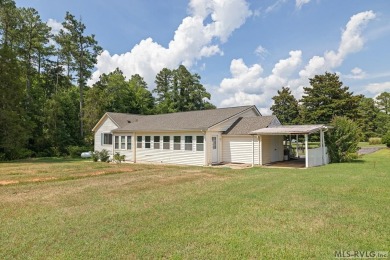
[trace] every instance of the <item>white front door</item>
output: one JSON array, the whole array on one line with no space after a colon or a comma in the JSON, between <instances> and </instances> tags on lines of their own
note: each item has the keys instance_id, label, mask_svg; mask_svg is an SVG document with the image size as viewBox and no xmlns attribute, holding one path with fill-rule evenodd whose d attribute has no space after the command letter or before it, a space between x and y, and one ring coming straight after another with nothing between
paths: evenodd
<instances>
[{"instance_id":1,"label":"white front door","mask_svg":"<svg viewBox=\"0 0 390 260\"><path fill-rule=\"evenodd\" d=\"M279 155L280 151L278 149L278 138L279 140L278 136L272 136L272 151L271 162L274 162L279 161Z\"/></svg>"},{"instance_id":2,"label":"white front door","mask_svg":"<svg viewBox=\"0 0 390 260\"><path fill-rule=\"evenodd\" d=\"M212 136L212 163L218 163L218 136Z\"/></svg>"}]
</instances>

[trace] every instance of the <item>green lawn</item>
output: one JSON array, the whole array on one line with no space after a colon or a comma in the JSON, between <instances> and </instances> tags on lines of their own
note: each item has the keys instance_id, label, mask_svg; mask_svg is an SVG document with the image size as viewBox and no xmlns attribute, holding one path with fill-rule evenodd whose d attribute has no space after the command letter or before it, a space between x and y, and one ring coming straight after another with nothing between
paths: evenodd
<instances>
[{"instance_id":1,"label":"green lawn","mask_svg":"<svg viewBox=\"0 0 390 260\"><path fill-rule=\"evenodd\" d=\"M371 147L386 147L386 145L384 144L379 144L371 145L367 142L359 142L358 146L362 148Z\"/></svg>"},{"instance_id":2,"label":"green lawn","mask_svg":"<svg viewBox=\"0 0 390 260\"><path fill-rule=\"evenodd\" d=\"M137 258L244 259L248 258L269 259L334 259L334 250L390 251L390 149L383 149L352 163L336 164L308 169L281 169L259 168L235 170L221 168L128 164L117 165L76 160L59 160L52 159L14 162L0 164L0 236L0 259L54 259L130 259Z\"/></svg>"}]
</instances>

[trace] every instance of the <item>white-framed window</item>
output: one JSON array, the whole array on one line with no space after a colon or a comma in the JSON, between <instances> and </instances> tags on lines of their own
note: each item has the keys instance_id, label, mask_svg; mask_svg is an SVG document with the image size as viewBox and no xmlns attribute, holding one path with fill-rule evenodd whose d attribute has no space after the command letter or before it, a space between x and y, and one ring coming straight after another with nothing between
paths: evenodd
<instances>
[{"instance_id":1,"label":"white-framed window","mask_svg":"<svg viewBox=\"0 0 390 260\"><path fill-rule=\"evenodd\" d=\"M112 145L112 134L108 133L101 133L101 144L104 145Z\"/></svg>"},{"instance_id":2,"label":"white-framed window","mask_svg":"<svg viewBox=\"0 0 390 260\"><path fill-rule=\"evenodd\" d=\"M160 149L160 136L154 136L153 140L154 142L154 149Z\"/></svg>"},{"instance_id":3,"label":"white-framed window","mask_svg":"<svg viewBox=\"0 0 390 260\"><path fill-rule=\"evenodd\" d=\"M127 136L127 150L131 150L131 143L132 145L131 140L131 136Z\"/></svg>"},{"instance_id":4,"label":"white-framed window","mask_svg":"<svg viewBox=\"0 0 390 260\"><path fill-rule=\"evenodd\" d=\"M196 136L196 151L204 151L204 136Z\"/></svg>"},{"instance_id":5,"label":"white-framed window","mask_svg":"<svg viewBox=\"0 0 390 260\"><path fill-rule=\"evenodd\" d=\"M152 148L151 147L151 136L145 136L145 146L144 147L148 149Z\"/></svg>"},{"instance_id":6,"label":"white-framed window","mask_svg":"<svg viewBox=\"0 0 390 260\"><path fill-rule=\"evenodd\" d=\"M185 150L188 151L192 151L192 141L193 137L191 136L185 136Z\"/></svg>"},{"instance_id":7,"label":"white-framed window","mask_svg":"<svg viewBox=\"0 0 390 260\"><path fill-rule=\"evenodd\" d=\"M117 149L119 149L119 136L115 136L114 148Z\"/></svg>"},{"instance_id":8,"label":"white-framed window","mask_svg":"<svg viewBox=\"0 0 390 260\"><path fill-rule=\"evenodd\" d=\"M174 141L174 145L173 149L176 150L180 150L181 148L181 136L175 136L173 137Z\"/></svg>"},{"instance_id":9,"label":"white-framed window","mask_svg":"<svg viewBox=\"0 0 390 260\"><path fill-rule=\"evenodd\" d=\"M131 150L131 136L115 136L114 139L114 148L118 150ZM126 149L126 145L127 143L127 148ZM127 142L126 141L127 138Z\"/></svg>"},{"instance_id":10,"label":"white-framed window","mask_svg":"<svg viewBox=\"0 0 390 260\"><path fill-rule=\"evenodd\" d=\"M121 144L121 149L124 150L126 149L126 136L120 136Z\"/></svg>"},{"instance_id":11,"label":"white-framed window","mask_svg":"<svg viewBox=\"0 0 390 260\"><path fill-rule=\"evenodd\" d=\"M165 150L169 150L170 148L170 136L163 136L163 149Z\"/></svg>"},{"instance_id":12,"label":"white-framed window","mask_svg":"<svg viewBox=\"0 0 390 260\"><path fill-rule=\"evenodd\" d=\"M137 148L142 148L142 136L137 136Z\"/></svg>"}]
</instances>

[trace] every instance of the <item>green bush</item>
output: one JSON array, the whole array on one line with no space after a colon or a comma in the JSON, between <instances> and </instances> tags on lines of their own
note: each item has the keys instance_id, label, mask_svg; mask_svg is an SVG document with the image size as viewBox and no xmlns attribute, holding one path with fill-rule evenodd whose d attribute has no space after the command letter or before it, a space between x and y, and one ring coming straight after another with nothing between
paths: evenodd
<instances>
[{"instance_id":1,"label":"green bush","mask_svg":"<svg viewBox=\"0 0 390 260\"><path fill-rule=\"evenodd\" d=\"M120 162L125 161L125 155L120 155L120 153L118 152L116 152L113 158L114 161L118 163L122 163Z\"/></svg>"},{"instance_id":2,"label":"green bush","mask_svg":"<svg viewBox=\"0 0 390 260\"><path fill-rule=\"evenodd\" d=\"M80 158L82 152L87 152L92 150L91 147L87 146L68 146L67 149L68 154L73 158Z\"/></svg>"},{"instance_id":3,"label":"green bush","mask_svg":"<svg viewBox=\"0 0 390 260\"><path fill-rule=\"evenodd\" d=\"M100 152L98 151L96 151L92 153L92 157L91 157L94 162L97 162L99 160L100 156Z\"/></svg>"},{"instance_id":4,"label":"green bush","mask_svg":"<svg viewBox=\"0 0 390 260\"><path fill-rule=\"evenodd\" d=\"M103 162L108 162L109 160L109 154L108 150L104 149L101 152L100 150L99 157L100 161Z\"/></svg>"},{"instance_id":5,"label":"green bush","mask_svg":"<svg viewBox=\"0 0 390 260\"><path fill-rule=\"evenodd\" d=\"M377 137L371 137L373 138L369 138L369 145L377 145L382 143L382 139Z\"/></svg>"},{"instance_id":6,"label":"green bush","mask_svg":"<svg viewBox=\"0 0 390 260\"><path fill-rule=\"evenodd\" d=\"M12 160L29 158L31 157L33 153L31 150L24 148L20 148L18 149L10 149L9 148L8 153L1 153L0 156L0 160L4 161L8 160Z\"/></svg>"},{"instance_id":7,"label":"green bush","mask_svg":"<svg viewBox=\"0 0 390 260\"><path fill-rule=\"evenodd\" d=\"M390 148L390 131L388 131L382 138L382 143L386 145L386 146Z\"/></svg>"},{"instance_id":8,"label":"green bush","mask_svg":"<svg viewBox=\"0 0 390 260\"><path fill-rule=\"evenodd\" d=\"M328 152L330 157L330 161L334 163L350 161L357 158L356 154L358 149L359 135L360 137L360 131L356 123L349 119L345 117L341 117L335 116L330 124L335 128L329 130L326 135L326 144L328 148Z\"/></svg>"}]
</instances>

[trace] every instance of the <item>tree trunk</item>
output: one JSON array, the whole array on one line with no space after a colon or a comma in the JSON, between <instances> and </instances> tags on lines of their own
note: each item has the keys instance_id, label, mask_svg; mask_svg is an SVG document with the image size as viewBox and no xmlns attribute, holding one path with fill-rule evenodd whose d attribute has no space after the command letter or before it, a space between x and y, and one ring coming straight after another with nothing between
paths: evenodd
<instances>
[{"instance_id":1,"label":"tree trunk","mask_svg":"<svg viewBox=\"0 0 390 260\"><path fill-rule=\"evenodd\" d=\"M79 81L80 95L80 135L82 139L84 137L83 124L83 90L84 86L83 73L83 46L81 43L81 58L79 70L79 77L80 83Z\"/></svg>"}]
</instances>

